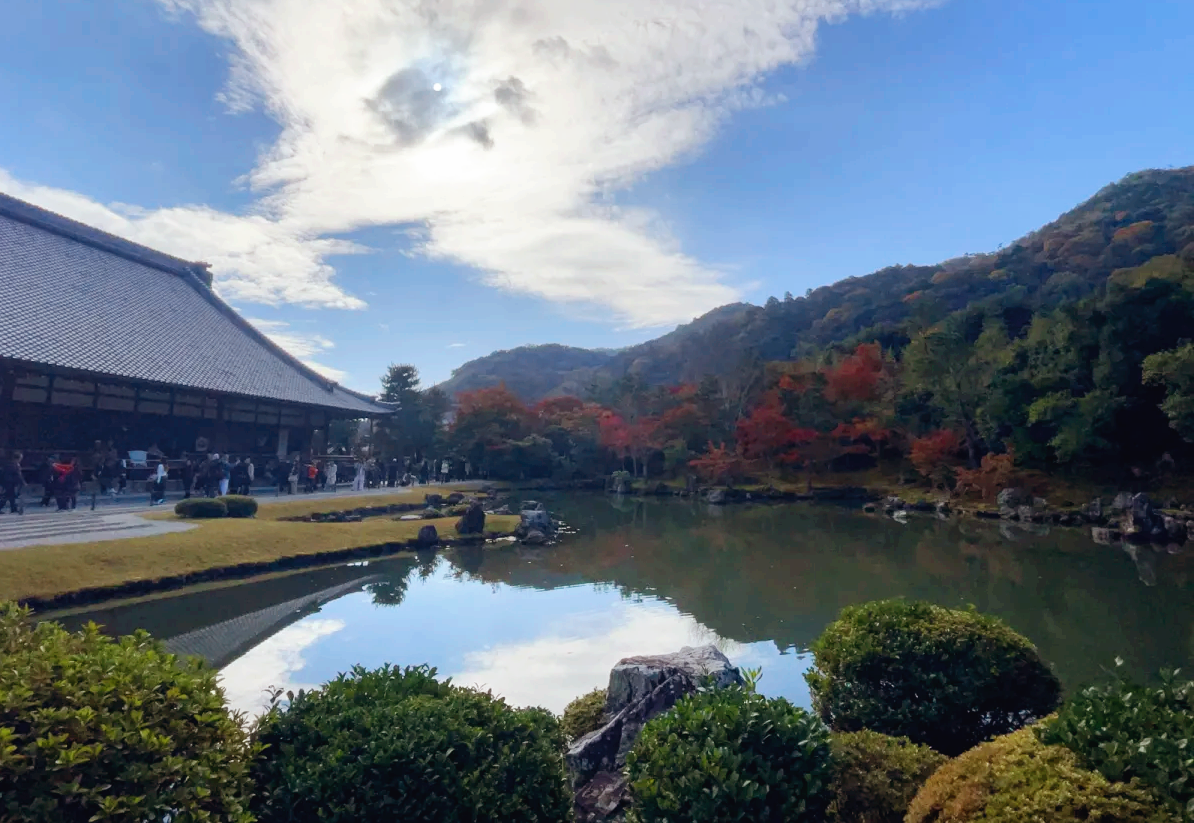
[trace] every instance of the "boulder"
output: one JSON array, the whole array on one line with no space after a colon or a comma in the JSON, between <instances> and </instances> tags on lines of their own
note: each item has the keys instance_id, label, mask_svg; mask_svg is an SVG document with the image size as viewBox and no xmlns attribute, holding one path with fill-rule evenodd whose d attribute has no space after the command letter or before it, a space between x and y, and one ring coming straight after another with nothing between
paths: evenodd
<instances>
[{"instance_id":1,"label":"boulder","mask_svg":"<svg viewBox=\"0 0 1194 823\"><path fill-rule=\"evenodd\" d=\"M863 505L863 511L867 513L874 513L877 511L877 507L875 503L870 502Z\"/></svg>"},{"instance_id":2,"label":"boulder","mask_svg":"<svg viewBox=\"0 0 1194 823\"><path fill-rule=\"evenodd\" d=\"M464 500L464 494L460 492L452 492L447 497L447 501L449 505L456 505Z\"/></svg>"},{"instance_id":3,"label":"boulder","mask_svg":"<svg viewBox=\"0 0 1194 823\"><path fill-rule=\"evenodd\" d=\"M1020 522L1034 522L1037 516L1036 510L1030 505L1019 505L1015 510L1017 517Z\"/></svg>"},{"instance_id":4,"label":"boulder","mask_svg":"<svg viewBox=\"0 0 1194 823\"><path fill-rule=\"evenodd\" d=\"M1089 522L1094 523L1098 523L1102 521L1104 516L1103 506L1100 498L1094 498L1082 511L1083 517Z\"/></svg>"},{"instance_id":5,"label":"boulder","mask_svg":"<svg viewBox=\"0 0 1194 823\"><path fill-rule=\"evenodd\" d=\"M533 510L524 510L520 512L520 520L519 531L524 533L533 530L537 530L547 534L554 532L554 527L550 515L546 510L540 509Z\"/></svg>"},{"instance_id":6,"label":"boulder","mask_svg":"<svg viewBox=\"0 0 1194 823\"><path fill-rule=\"evenodd\" d=\"M722 505L726 503L727 499L726 491L723 489L716 488L708 491L705 499L707 503L715 505Z\"/></svg>"},{"instance_id":7,"label":"boulder","mask_svg":"<svg viewBox=\"0 0 1194 823\"><path fill-rule=\"evenodd\" d=\"M438 534L435 526L429 524L420 528L416 539L419 546L431 546L436 545L439 541Z\"/></svg>"},{"instance_id":8,"label":"boulder","mask_svg":"<svg viewBox=\"0 0 1194 823\"><path fill-rule=\"evenodd\" d=\"M673 654L625 658L612 669L607 690L606 716L610 718L604 726L576 741L565 755L575 792L574 801L578 821L611 820L625 810L629 799L622 775L627 754L647 722L670 709L681 699L704 685L720 688L744 682L740 672L714 645L695 648L686 647Z\"/></svg>"},{"instance_id":9,"label":"boulder","mask_svg":"<svg viewBox=\"0 0 1194 823\"><path fill-rule=\"evenodd\" d=\"M946 501L940 501L935 504L936 513L940 515L949 515L951 511L950 504Z\"/></svg>"},{"instance_id":10,"label":"boulder","mask_svg":"<svg viewBox=\"0 0 1194 823\"><path fill-rule=\"evenodd\" d=\"M1187 527L1185 521L1169 516L1163 516L1162 521L1166 534L1167 539L1169 543L1184 543L1187 538Z\"/></svg>"},{"instance_id":11,"label":"boulder","mask_svg":"<svg viewBox=\"0 0 1194 823\"><path fill-rule=\"evenodd\" d=\"M997 495L996 501L1000 508L1015 508L1022 505L1030 505L1032 501L1031 496L1025 493L1022 489L1014 487L1003 488Z\"/></svg>"},{"instance_id":12,"label":"boulder","mask_svg":"<svg viewBox=\"0 0 1194 823\"><path fill-rule=\"evenodd\" d=\"M533 500L524 500L520 507L520 511L526 512L527 511L546 511L545 507L541 502Z\"/></svg>"},{"instance_id":13,"label":"boulder","mask_svg":"<svg viewBox=\"0 0 1194 823\"><path fill-rule=\"evenodd\" d=\"M1113 511L1125 511L1131 508L1133 495L1127 492L1121 492L1115 496L1109 508Z\"/></svg>"},{"instance_id":14,"label":"boulder","mask_svg":"<svg viewBox=\"0 0 1194 823\"><path fill-rule=\"evenodd\" d=\"M1018 514L1015 508L1007 506L1001 506L999 510L999 517L1004 520L1013 520L1018 519Z\"/></svg>"},{"instance_id":15,"label":"boulder","mask_svg":"<svg viewBox=\"0 0 1194 823\"><path fill-rule=\"evenodd\" d=\"M537 546L546 544L548 541L548 536L543 532L537 529L531 529L522 535L521 542L527 545Z\"/></svg>"},{"instance_id":16,"label":"boulder","mask_svg":"<svg viewBox=\"0 0 1194 823\"><path fill-rule=\"evenodd\" d=\"M486 516L482 505L475 500L468 507L456 524L456 531L460 534L484 534Z\"/></svg>"},{"instance_id":17,"label":"boulder","mask_svg":"<svg viewBox=\"0 0 1194 823\"><path fill-rule=\"evenodd\" d=\"M421 515L415 514L409 514L405 515L402 515L396 519L402 521L410 521L423 519Z\"/></svg>"},{"instance_id":18,"label":"boulder","mask_svg":"<svg viewBox=\"0 0 1194 823\"><path fill-rule=\"evenodd\" d=\"M632 490L632 483L631 478L627 472L616 472L611 477L609 487L611 492L618 494L629 494Z\"/></svg>"},{"instance_id":19,"label":"boulder","mask_svg":"<svg viewBox=\"0 0 1194 823\"><path fill-rule=\"evenodd\" d=\"M1039 497L1033 497L1032 502L1032 507L1039 509L1046 509L1048 506L1047 500L1043 498Z\"/></svg>"},{"instance_id":20,"label":"boulder","mask_svg":"<svg viewBox=\"0 0 1194 823\"><path fill-rule=\"evenodd\" d=\"M421 519L436 519L444 517L444 513L440 510L435 508L429 508L424 510L421 514Z\"/></svg>"},{"instance_id":21,"label":"boulder","mask_svg":"<svg viewBox=\"0 0 1194 823\"><path fill-rule=\"evenodd\" d=\"M1110 545L1119 541L1123 537L1122 533L1117 530L1104 527L1092 527L1091 532L1092 539L1097 543L1105 545Z\"/></svg>"},{"instance_id":22,"label":"boulder","mask_svg":"<svg viewBox=\"0 0 1194 823\"><path fill-rule=\"evenodd\" d=\"M442 495L438 494L426 494L424 502L427 509L436 509L443 505L444 500Z\"/></svg>"},{"instance_id":23,"label":"boulder","mask_svg":"<svg viewBox=\"0 0 1194 823\"><path fill-rule=\"evenodd\" d=\"M906 504L904 500L897 496L888 496L884 502L884 510L886 514L891 514L897 511L901 511L906 508Z\"/></svg>"}]
</instances>

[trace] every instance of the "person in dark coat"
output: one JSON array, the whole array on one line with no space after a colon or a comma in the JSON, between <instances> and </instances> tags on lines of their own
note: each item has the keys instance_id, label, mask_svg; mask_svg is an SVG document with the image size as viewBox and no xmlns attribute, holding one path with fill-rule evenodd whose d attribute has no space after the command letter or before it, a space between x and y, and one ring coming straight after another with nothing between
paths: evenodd
<instances>
[{"instance_id":1,"label":"person in dark coat","mask_svg":"<svg viewBox=\"0 0 1194 823\"><path fill-rule=\"evenodd\" d=\"M5 500L8 504L12 514L23 514L23 508L20 503L20 495L25 483L21 470L21 461L23 456L21 452L16 452L6 460L0 470L0 486L3 490ZM0 513L4 505L0 504Z\"/></svg>"},{"instance_id":2,"label":"person in dark coat","mask_svg":"<svg viewBox=\"0 0 1194 823\"><path fill-rule=\"evenodd\" d=\"M239 460L232 465L231 472L231 485L235 494L244 495L249 495L249 473L247 460Z\"/></svg>"},{"instance_id":3,"label":"person in dark coat","mask_svg":"<svg viewBox=\"0 0 1194 823\"><path fill-rule=\"evenodd\" d=\"M58 511L68 511L75 508L77 504L77 497L81 482L81 473L75 458L70 458L67 462L54 464L55 479L54 484L55 497Z\"/></svg>"},{"instance_id":4,"label":"person in dark coat","mask_svg":"<svg viewBox=\"0 0 1194 823\"><path fill-rule=\"evenodd\" d=\"M54 456L47 456L37 471L36 478L37 483L42 486L43 491L42 498L40 502L41 507L48 507L54 495L54 489L55 477L54 466L55 460Z\"/></svg>"},{"instance_id":5,"label":"person in dark coat","mask_svg":"<svg viewBox=\"0 0 1194 823\"><path fill-rule=\"evenodd\" d=\"M195 484L196 472L195 462L192 458L188 457L184 459L181 474L184 492L184 498L190 498Z\"/></svg>"}]
</instances>

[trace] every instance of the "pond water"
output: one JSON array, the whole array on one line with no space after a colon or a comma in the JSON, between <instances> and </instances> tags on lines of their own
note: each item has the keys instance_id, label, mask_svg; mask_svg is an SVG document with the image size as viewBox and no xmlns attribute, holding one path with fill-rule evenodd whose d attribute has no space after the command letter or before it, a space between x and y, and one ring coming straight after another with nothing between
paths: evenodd
<instances>
[{"instance_id":1,"label":"pond water","mask_svg":"<svg viewBox=\"0 0 1194 823\"><path fill-rule=\"evenodd\" d=\"M1036 643L1069 688L1096 678L1120 655L1142 677L1162 667L1187 665L1194 656L1194 549L1179 553L1098 545L1076 530L1017 527L964 519L911 518L905 523L837 507L809 505L713 507L671 499L623 500L591 495L542 499L570 530L559 546L531 549L512 545L358 563L188 591L58 617L72 627L92 619L118 634L147 628L176 651L202 655L220 668L229 699L236 708L259 711L270 686L292 689L315 687L352 666L430 664L459 684L487 687L517 705L540 705L558 712L570 699L606 682L611 666L624 655L671 652L685 645L717 643L737 665L763 668L760 690L807 706L807 648L845 605L881 598L904 596L996 614Z\"/></svg>"}]
</instances>

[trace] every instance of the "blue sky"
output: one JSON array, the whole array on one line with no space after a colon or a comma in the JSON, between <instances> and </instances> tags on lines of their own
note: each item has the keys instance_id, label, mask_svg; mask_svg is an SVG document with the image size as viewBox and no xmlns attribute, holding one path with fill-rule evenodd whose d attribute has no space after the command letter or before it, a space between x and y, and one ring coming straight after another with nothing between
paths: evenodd
<instances>
[{"instance_id":1,"label":"blue sky","mask_svg":"<svg viewBox=\"0 0 1194 823\"><path fill-rule=\"evenodd\" d=\"M359 389L372 390L388 362L412 362L434 383L462 362L497 349L544 342L613 347L642 341L719 304L803 290L895 263L932 263L963 253L990 250L1040 225L1131 170L1193 163L1190 53L1194 53L1194 4L1178 0L1133 4L1103 0L782 0L476 0L315 2L311 0L17 0L6 5L0 36L0 189L179 256L212 262L221 295L294 352Z\"/></svg>"}]
</instances>

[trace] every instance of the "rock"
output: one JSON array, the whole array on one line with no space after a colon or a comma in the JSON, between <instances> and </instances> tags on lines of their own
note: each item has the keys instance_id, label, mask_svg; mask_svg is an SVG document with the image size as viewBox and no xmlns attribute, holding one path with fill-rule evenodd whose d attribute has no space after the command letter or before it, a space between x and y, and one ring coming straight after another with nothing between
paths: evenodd
<instances>
[{"instance_id":1,"label":"rock","mask_svg":"<svg viewBox=\"0 0 1194 823\"><path fill-rule=\"evenodd\" d=\"M525 500L520 507L520 511L546 511L545 506L540 502L533 500Z\"/></svg>"},{"instance_id":2,"label":"rock","mask_svg":"<svg viewBox=\"0 0 1194 823\"><path fill-rule=\"evenodd\" d=\"M1095 523L1100 523L1103 519L1104 515L1102 503L1100 498L1094 498L1082 511L1083 516L1088 522Z\"/></svg>"},{"instance_id":3,"label":"rock","mask_svg":"<svg viewBox=\"0 0 1194 823\"><path fill-rule=\"evenodd\" d=\"M409 514L407 515L403 515L396 519L402 521L410 521L423 519L421 515L413 514Z\"/></svg>"},{"instance_id":4,"label":"rock","mask_svg":"<svg viewBox=\"0 0 1194 823\"><path fill-rule=\"evenodd\" d=\"M1179 502L1175 497L1171 497L1166 501L1165 508L1173 510L1179 508Z\"/></svg>"},{"instance_id":5,"label":"rock","mask_svg":"<svg viewBox=\"0 0 1194 823\"><path fill-rule=\"evenodd\" d=\"M941 515L947 515L952 511L948 501L939 501L935 506L936 512Z\"/></svg>"},{"instance_id":6,"label":"rock","mask_svg":"<svg viewBox=\"0 0 1194 823\"><path fill-rule=\"evenodd\" d=\"M627 779L624 774L607 771L599 771L574 795L575 823L598 823L602 821L619 821L624 820L629 797Z\"/></svg>"},{"instance_id":7,"label":"rock","mask_svg":"<svg viewBox=\"0 0 1194 823\"><path fill-rule=\"evenodd\" d=\"M663 482L658 482L653 489L653 494L660 496L670 496L672 493L670 488Z\"/></svg>"},{"instance_id":8,"label":"rock","mask_svg":"<svg viewBox=\"0 0 1194 823\"><path fill-rule=\"evenodd\" d=\"M1113 511L1125 511L1131 508L1133 495L1127 492L1121 492L1115 496L1109 508Z\"/></svg>"},{"instance_id":9,"label":"rock","mask_svg":"<svg viewBox=\"0 0 1194 823\"><path fill-rule=\"evenodd\" d=\"M424 502L426 507L430 509L438 509L443 503L443 496L439 494L426 494Z\"/></svg>"},{"instance_id":10,"label":"rock","mask_svg":"<svg viewBox=\"0 0 1194 823\"><path fill-rule=\"evenodd\" d=\"M547 534L537 529L530 529L521 537L521 542L527 545L537 546L546 544L548 540Z\"/></svg>"},{"instance_id":11,"label":"rock","mask_svg":"<svg viewBox=\"0 0 1194 823\"><path fill-rule=\"evenodd\" d=\"M1170 516L1163 516L1162 521L1166 534L1169 543L1184 543L1187 538L1187 529L1186 522Z\"/></svg>"},{"instance_id":12,"label":"rock","mask_svg":"<svg viewBox=\"0 0 1194 823\"><path fill-rule=\"evenodd\" d=\"M1008 506L1001 506L999 510L999 518L1006 520L1013 520L1018 519L1018 514L1016 510Z\"/></svg>"},{"instance_id":13,"label":"rock","mask_svg":"<svg viewBox=\"0 0 1194 823\"><path fill-rule=\"evenodd\" d=\"M875 503L871 502L863 505L863 511L867 513L874 513L877 511L877 507Z\"/></svg>"},{"instance_id":14,"label":"rock","mask_svg":"<svg viewBox=\"0 0 1194 823\"><path fill-rule=\"evenodd\" d=\"M420 528L417 537L417 543L421 546L433 546L439 542L438 533L435 526L429 524Z\"/></svg>"},{"instance_id":15,"label":"rock","mask_svg":"<svg viewBox=\"0 0 1194 823\"><path fill-rule=\"evenodd\" d=\"M494 510L489 514L498 515L507 515L511 514L510 506L504 505Z\"/></svg>"},{"instance_id":16,"label":"rock","mask_svg":"<svg viewBox=\"0 0 1194 823\"><path fill-rule=\"evenodd\" d=\"M722 505L726 503L727 496L724 489L712 489L708 491L705 499L707 503L715 505Z\"/></svg>"},{"instance_id":17,"label":"rock","mask_svg":"<svg viewBox=\"0 0 1194 823\"><path fill-rule=\"evenodd\" d=\"M1091 530L1091 535L1094 542L1105 545L1110 545L1119 541L1123 537L1122 533L1117 530L1104 527L1093 527Z\"/></svg>"},{"instance_id":18,"label":"rock","mask_svg":"<svg viewBox=\"0 0 1194 823\"><path fill-rule=\"evenodd\" d=\"M741 672L712 645L697 648L685 647L675 654L626 658L613 667L607 689L606 715L611 718L603 727L581 738L566 752L566 760L576 792L574 799L579 820L604 820L626 805L628 798L624 783L619 785L617 779L625 765L625 758L646 723L671 708L682 698L707 683L717 688L743 683ZM598 812L605 817L587 816Z\"/></svg>"},{"instance_id":19,"label":"rock","mask_svg":"<svg viewBox=\"0 0 1194 823\"><path fill-rule=\"evenodd\" d=\"M1032 502L1032 507L1039 509L1046 509L1048 505L1047 501L1043 498L1039 497L1033 497Z\"/></svg>"},{"instance_id":20,"label":"rock","mask_svg":"<svg viewBox=\"0 0 1194 823\"><path fill-rule=\"evenodd\" d=\"M447 499L448 505L455 505L463 501L464 497L463 493L459 492L453 492L448 495Z\"/></svg>"},{"instance_id":21,"label":"rock","mask_svg":"<svg viewBox=\"0 0 1194 823\"><path fill-rule=\"evenodd\" d=\"M884 500L885 509L889 512L906 508L906 504L904 500L897 496L889 496Z\"/></svg>"},{"instance_id":22,"label":"rock","mask_svg":"<svg viewBox=\"0 0 1194 823\"><path fill-rule=\"evenodd\" d=\"M622 472L617 472L611 476L610 483L610 491L615 494L629 494L632 490L632 482L628 473Z\"/></svg>"},{"instance_id":23,"label":"rock","mask_svg":"<svg viewBox=\"0 0 1194 823\"><path fill-rule=\"evenodd\" d=\"M483 534L485 525L486 516L482 506L479 502L474 501L468 507L456 524L456 531L461 534Z\"/></svg>"},{"instance_id":24,"label":"rock","mask_svg":"<svg viewBox=\"0 0 1194 823\"><path fill-rule=\"evenodd\" d=\"M1003 507L1012 508L1031 503L1031 497L1025 493L1022 489L1014 487L1009 487L1001 490L997 495L996 501L1002 510Z\"/></svg>"},{"instance_id":25,"label":"rock","mask_svg":"<svg viewBox=\"0 0 1194 823\"><path fill-rule=\"evenodd\" d=\"M1157 540L1162 541L1168 538L1163 517L1156 511L1148 495L1144 493L1133 495L1129 511L1130 527L1124 529L1125 535L1136 540Z\"/></svg>"},{"instance_id":26,"label":"rock","mask_svg":"<svg viewBox=\"0 0 1194 823\"><path fill-rule=\"evenodd\" d=\"M429 508L424 510L421 514L421 519L437 519L445 516L441 510L433 508Z\"/></svg>"},{"instance_id":27,"label":"rock","mask_svg":"<svg viewBox=\"0 0 1194 823\"><path fill-rule=\"evenodd\" d=\"M520 511L520 521L519 530L523 532L528 532L532 530L537 530L549 535L555 530L549 514L546 510L540 509Z\"/></svg>"}]
</instances>

